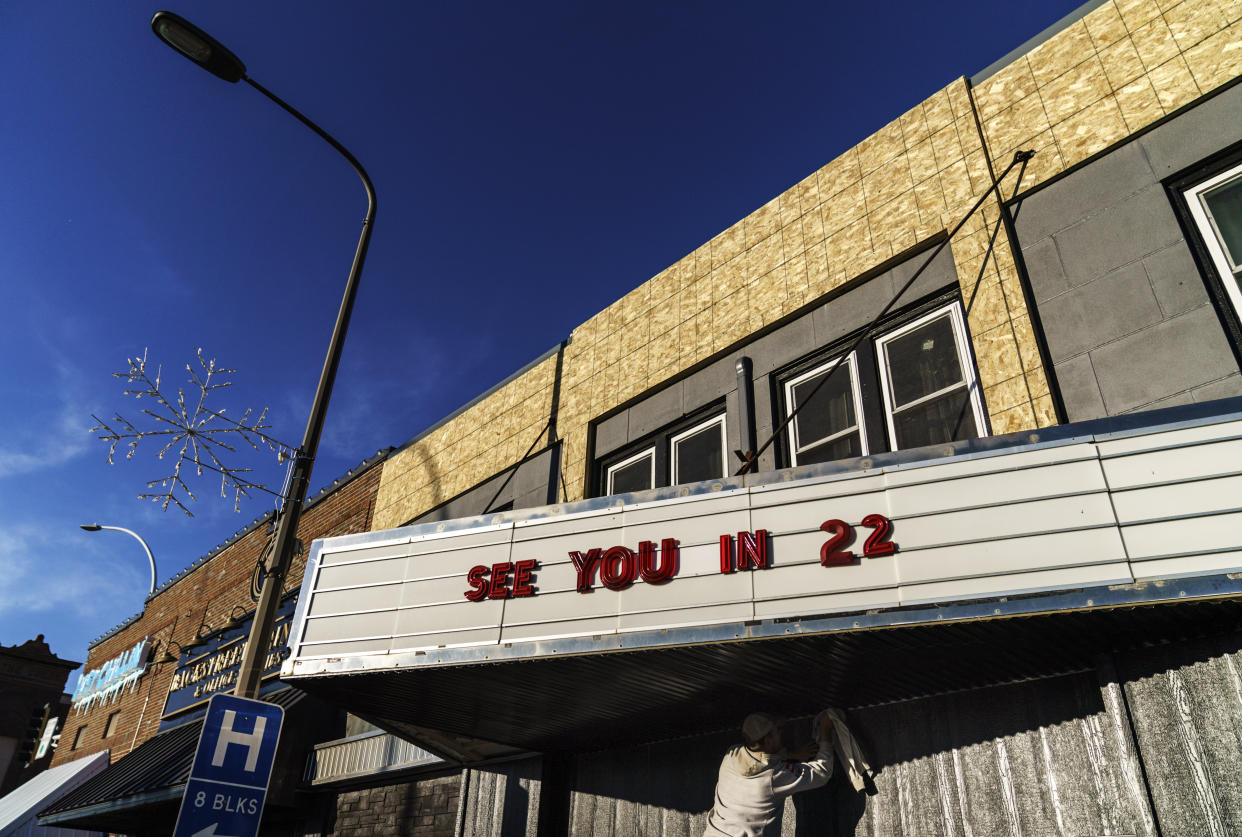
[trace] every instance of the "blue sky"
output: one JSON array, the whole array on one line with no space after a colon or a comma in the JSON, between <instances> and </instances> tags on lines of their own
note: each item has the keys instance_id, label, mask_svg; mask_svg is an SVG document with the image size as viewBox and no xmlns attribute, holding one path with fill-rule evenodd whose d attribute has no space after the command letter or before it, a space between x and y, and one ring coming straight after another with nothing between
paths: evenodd
<instances>
[{"instance_id":1,"label":"blue sky","mask_svg":"<svg viewBox=\"0 0 1242 837\"><path fill-rule=\"evenodd\" d=\"M376 228L313 480L314 491L387 445L399 445L564 338L579 323L955 78L978 71L1075 8L1074 2L813 2L496 3L188 2L173 8L225 43L246 62L250 75L335 134L368 168L380 199ZM238 372L208 403L234 414L267 405L274 436L299 442L366 205L357 177L331 148L247 86L221 82L170 51L148 29L154 5L47 1L0 4L0 164L5 199L0 200L0 351L0 501L0 645L18 644L42 632L59 656L83 661L90 641L140 610L150 574L140 546L122 533L83 533L77 525L94 521L135 529L152 544L161 583L273 506L260 494L236 512L210 477L198 482L192 518L135 497L170 468L148 441L130 461L106 462L107 445L90 435L91 414L138 417L141 407L111 375L145 351L174 392L197 350ZM283 471L268 456L248 458L259 479L279 488Z\"/></svg>"}]
</instances>

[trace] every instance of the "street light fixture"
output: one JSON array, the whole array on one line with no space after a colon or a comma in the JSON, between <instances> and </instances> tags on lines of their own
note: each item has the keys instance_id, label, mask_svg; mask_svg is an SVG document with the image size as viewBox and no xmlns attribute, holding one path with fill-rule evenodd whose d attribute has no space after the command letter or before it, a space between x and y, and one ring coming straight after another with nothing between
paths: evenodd
<instances>
[{"instance_id":1,"label":"street light fixture","mask_svg":"<svg viewBox=\"0 0 1242 837\"><path fill-rule=\"evenodd\" d=\"M153 595L156 589L157 573L155 560L151 549L144 539L132 530L121 527L96 524L84 524L79 527L85 531L92 532L103 530L112 530L127 533L139 541L145 551L150 563L151 574L150 591L148 596Z\"/></svg>"},{"instance_id":2,"label":"street light fixture","mask_svg":"<svg viewBox=\"0 0 1242 837\"><path fill-rule=\"evenodd\" d=\"M179 53L218 77L230 82L245 81L324 139L348 161L362 180L368 199L368 209L301 446L295 454L286 492L283 497L274 547L265 566L264 581L254 620L238 674L237 696L251 698L256 697L270 634L275 621L283 580L290 567L296 542L296 531L305 499L321 433L373 226L376 209L375 191L369 177L357 159L335 139L295 109L247 76L244 64L234 54L205 32L174 13L159 10L152 18L151 28L159 38Z\"/></svg>"},{"instance_id":3,"label":"street light fixture","mask_svg":"<svg viewBox=\"0 0 1242 837\"><path fill-rule=\"evenodd\" d=\"M188 58L222 79L234 83L245 78L245 66L238 57L209 35L183 18L171 12L159 11L153 16L151 24L157 36Z\"/></svg>"}]
</instances>

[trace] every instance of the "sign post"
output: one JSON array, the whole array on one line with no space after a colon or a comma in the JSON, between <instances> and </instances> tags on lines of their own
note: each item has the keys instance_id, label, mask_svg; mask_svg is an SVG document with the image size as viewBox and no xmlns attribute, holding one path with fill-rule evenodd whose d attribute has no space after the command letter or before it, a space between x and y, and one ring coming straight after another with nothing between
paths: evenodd
<instances>
[{"instance_id":1,"label":"sign post","mask_svg":"<svg viewBox=\"0 0 1242 837\"><path fill-rule=\"evenodd\" d=\"M173 837L257 837L283 719L283 708L273 704L218 693L210 699L189 779L186 786Z\"/></svg>"}]
</instances>

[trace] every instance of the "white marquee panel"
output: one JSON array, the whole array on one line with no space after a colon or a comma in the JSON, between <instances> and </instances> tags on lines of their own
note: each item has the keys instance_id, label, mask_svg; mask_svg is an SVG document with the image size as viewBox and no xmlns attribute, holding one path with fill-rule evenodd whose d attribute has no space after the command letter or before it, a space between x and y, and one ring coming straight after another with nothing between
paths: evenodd
<instances>
[{"instance_id":1,"label":"white marquee panel","mask_svg":"<svg viewBox=\"0 0 1242 837\"><path fill-rule=\"evenodd\" d=\"M466 646L621 635L630 632L877 609L1242 570L1242 421L1235 419L1098 438L1087 436L872 469L569 513L555 507L515 522L455 521L320 542L308 567L288 671L301 659L348 657ZM642 540L661 548L666 537L678 541L678 572L664 584L635 582L608 590L597 566L588 592L578 592L578 574L569 555L619 547L637 553ZM720 540L765 529L768 566L722 572ZM855 537L847 546L857 557L847 566L821 566L820 551L830 536L819 526L830 518L845 521ZM495 565L508 570L509 595L467 601L471 567L486 580ZM861 521L875 513L892 520L893 555L862 556L870 530ZM535 561L531 595L512 597L516 561ZM733 544L728 554L740 558L741 545Z\"/></svg>"}]
</instances>

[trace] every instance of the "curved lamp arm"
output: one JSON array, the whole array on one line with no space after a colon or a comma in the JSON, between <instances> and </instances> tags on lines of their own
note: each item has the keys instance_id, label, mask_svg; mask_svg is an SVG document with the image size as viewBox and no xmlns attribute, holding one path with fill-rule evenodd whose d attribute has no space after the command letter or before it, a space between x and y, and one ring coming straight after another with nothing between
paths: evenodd
<instances>
[{"instance_id":1,"label":"curved lamp arm","mask_svg":"<svg viewBox=\"0 0 1242 837\"><path fill-rule=\"evenodd\" d=\"M156 589L157 572L155 560L151 549L144 539L132 530L122 527L103 525L97 524L84 524L79 527L86 531L112 530L123 532L135 538L142 546L149 560L151 573L150 590L148 596L153 595Z\"/></svg>"}]
</instances>

